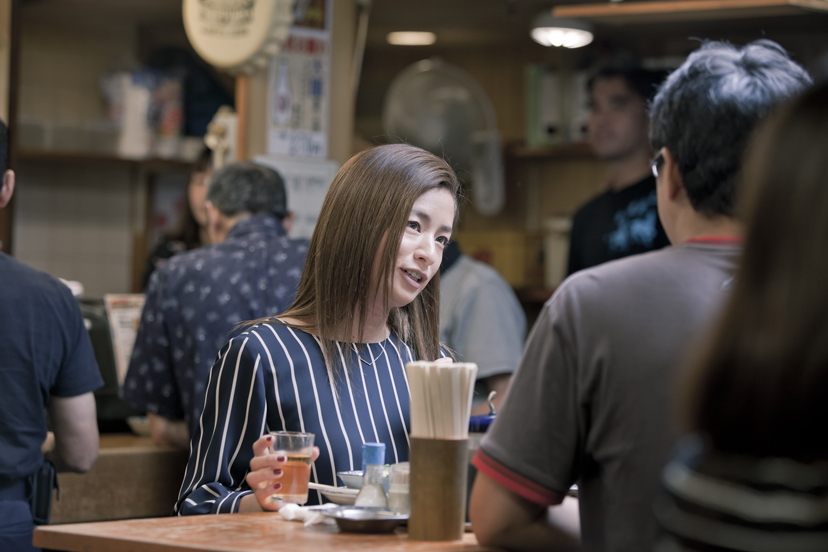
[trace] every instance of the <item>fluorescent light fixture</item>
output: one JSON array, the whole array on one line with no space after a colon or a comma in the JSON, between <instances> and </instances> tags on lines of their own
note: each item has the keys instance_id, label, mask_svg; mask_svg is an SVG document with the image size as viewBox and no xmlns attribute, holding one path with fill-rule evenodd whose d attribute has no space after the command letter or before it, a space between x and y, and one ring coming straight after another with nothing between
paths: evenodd
<instances>
[{"instance_id":1,"label":"fluorescent light fixture","mask_svg":"<svg viewBox=\"0 0 828 552\"><path fill-rule=\"evenodd\" d=\"M415 46L430 45L436 43L436 35L431 32L412 32L392 32L388 34L386 38L388 43L394 45Z\"/></svg>"},{"instance_id":2,"label":"fluorescent light fixture","mask_svg":"<svg viewBox=\"0 0 828 552\"><path fill-rule=\"evenodd\" d=\"M531 36L535 41L544 46L552 46L570 48L577 48L585 46L593 41L592 26L587 22L575 19L554 18L550 12L544 12L534 19Z\"/></svg>"}]
</instances>

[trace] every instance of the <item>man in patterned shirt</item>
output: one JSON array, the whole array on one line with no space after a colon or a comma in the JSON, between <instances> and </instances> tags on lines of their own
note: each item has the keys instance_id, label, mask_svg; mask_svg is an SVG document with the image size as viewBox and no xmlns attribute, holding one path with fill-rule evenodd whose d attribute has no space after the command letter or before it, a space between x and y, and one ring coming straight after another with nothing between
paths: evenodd
<instances>
[{"instance_id":1,"label":"man in patterned shirt","mask_svg":"<svg viewBox=\"0 0 828 552\"><path fill-rule=\"evenodd\" d=\"M212 245L174 256L152 276L147 291L147 297L123 390L123 399L132 406L148 413L153 441L187 448L191 434L199 422L209 371L221 346L237 332L238 323L284 312L293 301L307 252L307 241L286 238L293 217L287 210L285 184L275 171L247 161L230 165L216 172L207 191L208 224Z\"/></svg>"}]
</instances>

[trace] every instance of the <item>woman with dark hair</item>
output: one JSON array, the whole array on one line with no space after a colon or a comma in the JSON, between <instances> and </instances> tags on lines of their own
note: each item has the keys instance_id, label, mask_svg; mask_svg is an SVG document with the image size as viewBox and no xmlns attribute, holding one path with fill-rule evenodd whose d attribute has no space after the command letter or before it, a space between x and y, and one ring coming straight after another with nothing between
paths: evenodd
<instances>
[{"instance_id":1,"label":"woman with dark hair","mask_svg":"<svg viewBox=\"0 0 828 552\"><path fill-rule=\"evenodd\" d=\"M207 225L207 218L205 197L212 173L212 151L205 147L192 167L187 192L187 203L176 231L164 236L163 240L155 246L148 259L142 279L142 288L146 289L152 274L170 258L176 254L210 244L210 240Z\"/></svg>"},{"instance_id":2,"label":"woman with dark hair","mask_svg":"<svg viewBox=\"0 0 828 552\"><path fill-rule=\"evenodd\" d=\"M730 300L710 342L690 372L684 411L686 424L696 437L685 441L676 459L663 471L668 496L655 510L667 535L660 550L732 550L805 551L828 550L828 304L828 87L824 83L804 94L778 114L756 137L744 163L741 188L746 224L744 255Z\"/></svg>"},{"instance_id":3,"label":"woman with dark hair","mask_svg":"<svg viewBox=\"0 0 828 552\"><path fill-rule=\"evenodd\" d=\"M458 181L447 163L426 151L402 143L368 149L349 160L336 175L322 206L295 301L287 312L273 318L255 321L247 331L224 345L211 372L202 416L192 440L190 459L175 512L180 515L245 511L277 510L280 506L269 498L278 488L284 459L267 453L273 430L313 432L318 448L310 477L314 483L336 484L336 472L361 468L362 442L385 442L387 464L408 460L409 395L404 365L414 359L431 360L440 357L438 273L443 250L450 238L457 214ZM321 503L321 494L312 490L308 504Z\"/></svg>"}]
</instances>

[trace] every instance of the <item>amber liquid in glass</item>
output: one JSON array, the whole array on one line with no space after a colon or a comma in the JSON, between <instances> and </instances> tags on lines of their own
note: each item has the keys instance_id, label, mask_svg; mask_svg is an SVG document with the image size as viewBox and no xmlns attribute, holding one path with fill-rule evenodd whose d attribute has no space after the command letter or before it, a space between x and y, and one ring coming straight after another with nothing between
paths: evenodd
<instances>
[{"instance_id":1,"label":"amber liquid in glass","mask_svg":"<svg viewBox=\"0 0 828 552\"><path fill-rule=\"evenodd\" d=\"M310 476L311 464L311 456L292 456L288 452L287 461L282 467L283 475L277 481L282 484L281 489L272 495L272 499L278 502L288 503L303 504L307 502L308 494L308 485Z\"/></svg>"}]
</instances>

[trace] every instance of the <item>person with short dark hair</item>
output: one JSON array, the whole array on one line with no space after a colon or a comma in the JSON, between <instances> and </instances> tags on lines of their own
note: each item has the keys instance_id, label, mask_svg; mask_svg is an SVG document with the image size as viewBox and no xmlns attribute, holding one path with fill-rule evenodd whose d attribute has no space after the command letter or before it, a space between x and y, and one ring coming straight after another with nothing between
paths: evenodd
<instances>
[{"instance_id":1,"label":"person with short dark hair","mask_svg":"<svg viewBox=\"0 0 828 552\"><path fill-rule=\"evenodd\" d=\"M104 385L78 304L67 286L55 278L26 266L0 251L0 527L0 551L25 552L39 550L32 546L33 514L49 510L31 506L33 481L41 469L51 470L44 462L44 456L60 471L87 472L97 459L99 441L94 391ZM6 124L0 121L0 209L10 202L15 186L15 173L7 169L8 143ZM47 432L47 411L53 432Z\"/></svg>"},{"instance_id":2,"label":"person with short dark hair","mask_svg":"<svg viewBox=\"0 0 828 552\"><path fill-rule=\"evenodd\" d=\"M242 322L286 309L294 299L307 252L307 241L287 238L293 215L288 210L284 181L275 170L249 162L227 165L212 176L206 195L206 219L212 245L174 256L152 276L147 292L147 297L122 393L124 400L135 408L148 413L155 442L187 448L203 407L206 381L216 353L228 338L238 332L236 326Z\"/></svg>"},{"instance_id":3,"label":"person with short dark hair","mask_svg":"<svg viewBox=\"0 0 828 552\"><path fill-rule=\"evenodd\" d=\"M744 254L735 278L732 294L703 351L687 372L683 401L684 427L692 434L682 443L673 461L664 469L663 479L668 494L655 510L665 533L663 550L724 552L734 550L828 550L828 456L825 422L828 416L828 260L825 254L828 242L828 83L823 83L801 96L770 120L750 147L739 184L741 212L745 213L746 237Z\"/></svg>"},{"instance_id":4,"label":"person with short dark hair","mask_svg":"<svg viewBox=\"0 0 828 552\"><path fill-rule=\"evenodd\" d=\"M470 504L470 517L481 544L516 549L544 549L556 535L546 521L546 507L559 504L572 484L578 483L583 551L652 551L658 530L652 506L660 488L659 474L680 434L671 414L671 398L678 366L696 334L710 325L731 288L741 250L741 224L732 216L733 186L748 136L756 125L777 104L800 92L810 83L809 75L774 42L758 41L741 48L718 42L705 43L669 76L656 95L652 108L652 146L657 153L652 165L657 181L658 211L672 247L603 264L570 276L556 291L542 311L529 338L505 403L474 460L478 473Z\"/></svg>"},{"instance_id":5,"label":"person with short dark hair","mask_svg":"<svg viewBox=\"0 0 828 552\"><path fill-rule=\"evenodd\" d=\"M649 161L652 154L648 139L649 121L647 108L666 73L634 66L609 64L603 67L590 78L587 85L590 101L590 115L587 127L588 140L595 155L607 165L606 190L578 209L573 218L569 251L568 274L612 260L665 247L669 242L657 215L655 181L649 169Z\"/></svg>"}]
</instances>

